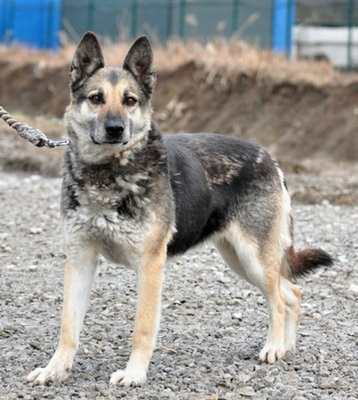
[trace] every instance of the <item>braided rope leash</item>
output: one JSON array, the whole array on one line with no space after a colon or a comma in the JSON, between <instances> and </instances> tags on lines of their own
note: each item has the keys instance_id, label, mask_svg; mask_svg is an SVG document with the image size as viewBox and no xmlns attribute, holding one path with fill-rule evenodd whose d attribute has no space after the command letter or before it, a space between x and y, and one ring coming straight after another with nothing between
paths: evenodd
<instances>
[{"instance_id":1,"label":"braided rope leash","mask_svg":"<svg viewBox=\"0 0 358 400\"><path fill-rule=\"evenodd\" d=\"M70 141L66 139L56 140L52 140L48 138L40 129L34 128L27 124L22 123L18 121L7 112L4 108L0 106L0 118L4 120L9 126L18 132L19 136L23 138L38 147L47 147L52 148L62 146L66 146L70 144Z\"/></svg>"}]
</instances>

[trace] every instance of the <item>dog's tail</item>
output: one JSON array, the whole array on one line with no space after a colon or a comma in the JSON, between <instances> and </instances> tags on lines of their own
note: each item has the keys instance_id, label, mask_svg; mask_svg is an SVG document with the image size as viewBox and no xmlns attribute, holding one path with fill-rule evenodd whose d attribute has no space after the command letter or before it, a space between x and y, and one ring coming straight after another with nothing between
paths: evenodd
<instances>
[{"instance_id":1,"label":"dog's tail","mask_svg":"<svg viewBox=\"0 0 358 400\"><path fill-rule=\"evenodd\" d=\"M296 277L303 276L308 274L312 271L320 267L328 267L333 265L333 260L331 256L326 252L320 249L312 248L300 251L295 251L291 246L288 251L288 262L292 276L296 278Z\"/></svg>"}]
</instances>

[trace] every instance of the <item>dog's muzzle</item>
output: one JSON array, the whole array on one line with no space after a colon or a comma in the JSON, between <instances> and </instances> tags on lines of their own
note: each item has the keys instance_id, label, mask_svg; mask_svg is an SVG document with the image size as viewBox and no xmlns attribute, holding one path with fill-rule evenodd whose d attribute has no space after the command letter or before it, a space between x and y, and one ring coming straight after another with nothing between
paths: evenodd
<instances>
[{"instance_id":1,"label":"dog's muzzle","mask_svg":"<svg viewBox=\"0 0 358 400\"><path fill-rule=\"evenodd\" d=\"M104 125L104 129L101 135L95 134L91 136L93 143L98 145L105 144L115 145L116 144L123 144L123 145L127 144L128 140L125 133L125 123L120 120L108 120Z\"/></svg>"},{"instance_id":2,"label":"dog's muzzle","mask_svg":"<svg viewBox=\"0 0 358 400\"><path fill-rule=\"evenodd\" d=\"M124 131L125 127L123 122L122 121L114 120L110 120L105 123L105 128L107 139L110 142L117 143L121 141Z\"/></svg>"}]
</instances>

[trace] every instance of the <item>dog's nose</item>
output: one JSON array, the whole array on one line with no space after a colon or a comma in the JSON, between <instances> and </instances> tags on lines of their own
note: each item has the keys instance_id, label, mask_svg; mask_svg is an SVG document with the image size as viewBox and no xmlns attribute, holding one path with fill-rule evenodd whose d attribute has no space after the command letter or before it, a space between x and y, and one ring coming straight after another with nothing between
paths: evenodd
<instances>
[{"instance_id":1,"label":"dog's nose","mask_svg":"<svg viewBox=\"0 0 358 400\"><path fill-rule=\"evenodd\" d=\"M105 128L107 135L111 137L112 138L119 138L122 136L125 127L123 122L122 121L114 120L110 120L105 123Z\"/></svg>"}]
</instances>

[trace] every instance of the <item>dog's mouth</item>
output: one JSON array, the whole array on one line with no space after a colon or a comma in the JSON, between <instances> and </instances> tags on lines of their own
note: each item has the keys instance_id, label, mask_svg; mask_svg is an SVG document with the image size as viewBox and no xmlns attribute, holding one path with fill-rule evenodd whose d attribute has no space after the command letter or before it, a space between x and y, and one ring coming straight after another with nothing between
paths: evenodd
<instances>
[{"instance_id":1,"label":"dog's mouth","mask_svg":"<svg viewBox=\"0 0 358 400\"><path fill-rule=\"evenodd\" d=\"M128 141L110 140L100 141L96 140L91 134L91 139L93 143L93 144L98 145L107 145L111 146L120 145L124 146L128 144Z\"/></svg>"}]
</instances>

